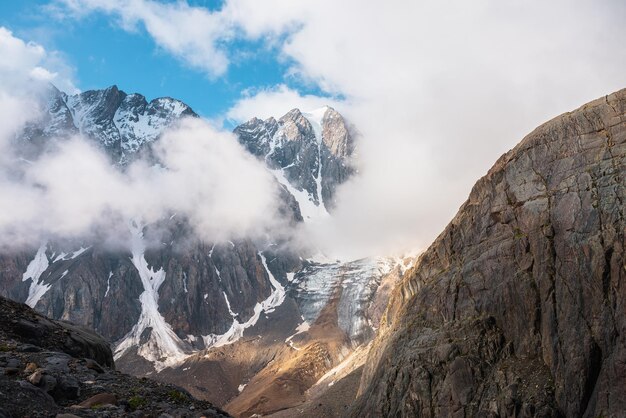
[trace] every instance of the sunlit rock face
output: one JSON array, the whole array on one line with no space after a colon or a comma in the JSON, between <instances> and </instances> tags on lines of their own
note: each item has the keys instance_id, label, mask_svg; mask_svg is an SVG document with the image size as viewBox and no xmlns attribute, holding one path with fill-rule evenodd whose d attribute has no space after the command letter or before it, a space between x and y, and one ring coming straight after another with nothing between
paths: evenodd
<instances>
[{"instance_id":1,"label":"sunlit rock face","mask_svg":"<svg viewBox=\"0 0 626 418\"><path fill-rule=\"evenodd\" d=\"M542 125L501 158L477 184L452 221L395 289L381 327L364 369L359 398L351 413L353 417L404 416L580 416L589 417L622 415L626 405L623 394L626 389L626 339L626 276L624 252L626 181L626 89L592 102Z\"/></svg>"}]
</instances>

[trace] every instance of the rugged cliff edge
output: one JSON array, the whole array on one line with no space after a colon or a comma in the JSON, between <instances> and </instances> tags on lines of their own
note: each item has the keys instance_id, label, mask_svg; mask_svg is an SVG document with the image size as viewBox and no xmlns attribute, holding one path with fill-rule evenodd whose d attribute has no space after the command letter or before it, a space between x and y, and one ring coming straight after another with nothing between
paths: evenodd
<instances>
[{"instance_id":1,"label":"rugged cliff edge","mask_svg":"<svg viewBox=\"0 0 626 418\"><path fill-rule=\"evenodd\" d=\"M101 337L88 329L67 323L49 319L37 313L27 306L0 297L0 417L39 417L58 416L67 418L76 417L171 416L200 417L227 417L228 415L207 402L196 400L184 390L175 386L129 376L115 371L112 353L108 343Z\"/></svg>"},{"instance_id":2,"label":"rugged cliff edge","mask_svg":"<svg viewBox=\"0 0 626 418\"><path fill-rule=\"evenodd\" d=\"M490 416L494 417L563 416L572 417L623 416L626 410L626 273L624 250L626 182L626 89L558 117L536 129L515 148L500 158L486 176L479 180L454 219L418 261L395 290L364 369L358 399L352 409L352 416Z\"/></svg>"}]
</instances>

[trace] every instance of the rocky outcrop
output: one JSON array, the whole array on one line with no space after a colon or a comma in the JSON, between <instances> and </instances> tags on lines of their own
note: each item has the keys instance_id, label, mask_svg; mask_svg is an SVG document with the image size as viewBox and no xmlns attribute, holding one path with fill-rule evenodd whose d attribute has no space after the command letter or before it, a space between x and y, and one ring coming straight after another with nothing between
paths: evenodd
<instances>
[{"instance_id":1,"label":"rocky outcrop","mask_svg":"<svg viewBox=\"0 0 626 418\"><path fill-rule=\"evenodd\" d=\"M227 414L207 402L196 400L185 390L175 386L132 377L115 371L111 349L104 339L90 330L67 323L47 319L26 306L0 297L0 417L46 417L50 416L87 417L163 416L210 417L227 417Z\"/></svg>"},{"instance_id":2,"label":"rocky outcrop","mask_svg":"<svg viewBox=\"0 0 626 418\"><path fill-rule=\"evenodd\" d=\"M25 305L0 297L0 338L6 341L13 340L22 344L34 345L43 349L54 351L60 351L75 357L92 359L104 366L114 367L113 358L109 343L89 329L68 323L48 319L30 309Z\"/></svg>"},{"instance_id":3,"label":"rocky outcrop","mask_svg":"<svg viewBox=\"0 0 626 418\"><path fill-rule=\"evenodd\" d=\"M626 387L626 262L624 251L626 181L626 89L562 115L536 129L515 148L500 158L486 176L479 180L453 220L407 274L392 296L379 334L364 369L359 398L352 411L352 417L407 416L577 417L622 416L626 410L624 394Z\"/></svg>"}]
</instances>

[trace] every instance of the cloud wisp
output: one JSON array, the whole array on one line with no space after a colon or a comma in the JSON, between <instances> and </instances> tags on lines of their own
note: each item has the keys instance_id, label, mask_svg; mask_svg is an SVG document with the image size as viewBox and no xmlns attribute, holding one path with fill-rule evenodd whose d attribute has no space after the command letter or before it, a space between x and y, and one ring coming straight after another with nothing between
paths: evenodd
<instances>
[{"instance_id":1,"label":"cloud wisp","mask_svg":"<svg viewBox=\"0 0 626 418\"><path fill-rule=\"evenodd\" d=\"M261 164L245 152L230 134L217 131L204 122L193 119L186 119L163 135L155 147L155 155L163 165L154 165L143 160L135 161L123 172L114 167L102 151L80 136L57 142L53 148L36 160L21 164L19 179L8 177L0 178L0 193L3 197L0 207L0 235L5 243L15 243L21 239L26 244L50 237L77 238L88 239L92 233L107 231L108 239L115 239L115 235L125 236L127 221L132 220L146 224L155 223L175 214L180 218L186 218L198 237L212 242L261 235L271 226L276 227L277 206L276 191L271 177Z\"/></svg>"},{"instance_id":2,"label":"cloud wisp","mask_svg":"<svg viewBox=\"0 0 626 418\"><path fill-rule=\"evenodd\" d=\"M69 11L70 15L79 18L94 12L105 13L116 17L121 27L128 31L135 31L143 27L160 48L176 57L189 66L202 71L211 77L223 75L227 69L229 62L226 52L219 44L230 37L233 28L229 21L219 14L200 7L191 7L185 2L164 3L148 0L136 0L131 2L124 0L61 0L56 4L65 12Z\"/></svg>"}]
</instances>

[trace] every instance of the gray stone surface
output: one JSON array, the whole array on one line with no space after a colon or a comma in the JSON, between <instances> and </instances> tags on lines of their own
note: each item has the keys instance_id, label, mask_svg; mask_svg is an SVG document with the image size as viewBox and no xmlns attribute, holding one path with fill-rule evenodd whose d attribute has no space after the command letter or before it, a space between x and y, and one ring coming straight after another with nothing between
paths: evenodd
<instances>
[{"instance_id":1,"label":"gray stone surface","mask_svg":"<svg viewBox=\"0 0 626 418\"><path fill-rule=\"evenodd\" d=\"M626 200L626 89L558 117L536 129L511 151L501 157L485 177L479 180L454 219L417 262L415 267L395 290L363 374L359 399L352 409L353 417L404 416L487 416L500 417L559 416L574 417L623 416L626 406L626 297L624 244Z\"/></svg>"},{"instance_id":2,"label":"gray stone surface","mask_svg":"<svg viewBox=\"0 0 626 418\"><path fill-rule=\"evenodd\" d=\"M25 305L0 297L0 371L7 370L11 365L12 373L0 373L0 417L43 417L66 416L114 418L133 415L142 416L158 416L164 413L172 416L205 417L228 417L226 413L214 407L211 403L195 399L186 391L176 386L129 376L114 370L111 350L103 338L85 330L81 331L84 339L80 338L78 327L43 317ZM33 324L38 336L34 341L31 334L23 334L23 323ZM19 351L24 344L36 345L40 350ZM68 345L68 340L75 340Z\"/></svg>"}]
</instances>

